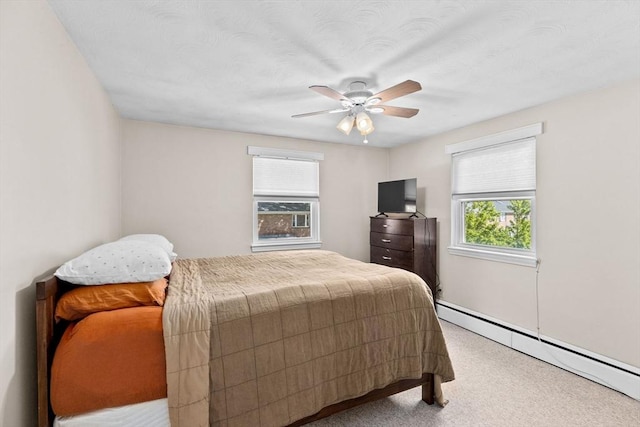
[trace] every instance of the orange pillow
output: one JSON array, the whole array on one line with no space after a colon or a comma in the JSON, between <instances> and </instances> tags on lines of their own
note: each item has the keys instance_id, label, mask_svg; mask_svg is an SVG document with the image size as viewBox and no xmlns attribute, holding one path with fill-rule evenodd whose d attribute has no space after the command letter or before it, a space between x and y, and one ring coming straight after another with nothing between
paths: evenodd
<instances>
[{"instance_id":1,"label":"orange pillow","mask_svg":"<svg viewBox=\"0 0 640 427\"><path fill-rule=\"evenodd\" d=\"M60 416L66 416L163 398L167 396L166 373L162 320L162 307L137 307L107 311L91 314L77 323L73 322L69 324L56 350L52 365L50 388L51 403L55 413Z\"/></svg>"},{"instance_id":2,"label":"orange pillow","mask_svg":"<svg viewBox=\"0 0 640 427\"><path fill-rule=\"evenodd\" d=\"M164 277L152 282L130 283L84 286L77 287L62 295L56 306L55 320L65 319L71 321L77 320L96 312L141 306L162 306L165 300L167 281Z\"/></svg>"}]
</instances>

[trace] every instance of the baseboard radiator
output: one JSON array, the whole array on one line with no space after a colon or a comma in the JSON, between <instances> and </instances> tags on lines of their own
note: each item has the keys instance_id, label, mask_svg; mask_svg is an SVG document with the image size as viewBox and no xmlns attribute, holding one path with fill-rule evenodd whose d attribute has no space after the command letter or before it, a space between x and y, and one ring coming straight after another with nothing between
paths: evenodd
<instances>
[{"instance_id":1,"label":"baseboard radiator","mask_svg":"<svg viewBox=\"0 0 640 427\"><path fill-rule=\"evenodd\" d=\"M623 393L635 399L640 401L640 368L632 366L542 335L539 341L536 333L481 314L445 301L440 301L436 304L439 318L459 326L521 352Z\"/></svg>"}]
</instances>

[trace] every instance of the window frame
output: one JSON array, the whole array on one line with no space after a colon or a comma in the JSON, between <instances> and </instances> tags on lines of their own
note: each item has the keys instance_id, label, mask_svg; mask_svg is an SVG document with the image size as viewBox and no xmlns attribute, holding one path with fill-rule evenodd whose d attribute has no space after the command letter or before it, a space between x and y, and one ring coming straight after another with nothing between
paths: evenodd
<instances>
[{"instance_id":1,"label":"window frame","mask_svg":"<svg viewBox=\"0 0 640 427\"><path fill-rule=\"evenodd\" d=\"M265 147L247 146L247 154L253 157L261 157L286 160L316 162L316 186L315 191L304 192L297 194L285 190L285 194L282 194L282 189L270 194L261 191L256 195L256 188L255 175L253 179L253 204L252 223L253 227L251 248L252 252L259 252L279 250L306 249L321 249L322 242L320 236L320 207L319 186L320 162L325 159L323 153L303 151L298 151ZM310 237L285 237L260 240L258 234L258 205L261 202L304 203L311 203L309 217ZM255 162L252 161L252 174L255 174Z\"/></svg>"},{"instance_id":2,"label":"window frame","mask_svg":"<svg viewBox=\"0 0 640 427\"><path fill-rule=\"evenodd\" d=\"M537 264L536 237L536 202L535 191L511 191L513 192L461 194L452 196L451 205L451 216L452 226L451 245L447 248L451 254L533 267ZM531 211L530 215L531 227L531 249L526 249L476 244L465 242L465 223L464 204L468 202L479 201L512 200L525 200L531 200Z\"/></svg>"},{"instance_id":3,"label":"window frame","mask_svg":"<svg viewBox=\"0 0 640 427\"><path fill-rule=\"evenodd\" d=\"M532 188L524 189L511 189L507 191L503 191L464 193L455 193L452 186L451 195L451 240L448 250L450 254L533 267L538 266L537 253L536 230L537 225L536 212L536 189L537 185L534 181ZM516 199L531 199L531 249L525 249L465 243L465 220L464 203L476 201L501 200L513 200ZM453 155L485 148L490 148L499 144L517 143L531 138L537 146L537 135L543 134L543 126L541 122L519 128L445 146L445 153ZM451 181L453 186L455 172L452 161L451 168Z\"/></svg>"}]
</instances>

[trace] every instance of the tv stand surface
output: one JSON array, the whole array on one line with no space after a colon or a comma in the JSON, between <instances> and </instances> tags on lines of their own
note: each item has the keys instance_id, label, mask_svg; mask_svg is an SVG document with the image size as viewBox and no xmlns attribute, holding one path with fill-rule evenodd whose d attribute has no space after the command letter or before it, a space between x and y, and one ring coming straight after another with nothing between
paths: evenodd
<instances>
[{"instance_id":1,"label":"tv stand surface","mask_svg":"<svg viewBox=\"0 0 640 427\"><path fill-rule=\"evenodd\" d=\"M389 218L389 215L384 212L381 212L376 215L375 216L374 218L382 217ZM408 216L409 220L411 218L420 218L417 213L418 212L413 212L415 213L410 213L412 214Z\"/></svg>"}]
</instances>

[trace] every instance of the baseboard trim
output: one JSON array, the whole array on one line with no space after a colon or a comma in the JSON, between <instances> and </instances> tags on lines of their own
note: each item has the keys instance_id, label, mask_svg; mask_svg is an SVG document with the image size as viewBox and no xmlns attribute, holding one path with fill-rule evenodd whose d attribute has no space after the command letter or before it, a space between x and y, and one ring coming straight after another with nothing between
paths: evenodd
<instances>
[{"instance_id":1,"label":"baseboard trim","mask_svg":"<svg viewBox=\"0 0 640 427\"><path fill-rule=\"evenodd\" d=\"M504 322L445 301L437 301L437 308L438 316L444 320L469 330L504 345L541 360L623 393L635 399L640 401L640 368L635 367L566 343L541 335L539 341L535 332Z\"/></svg>"}]
</instances>

